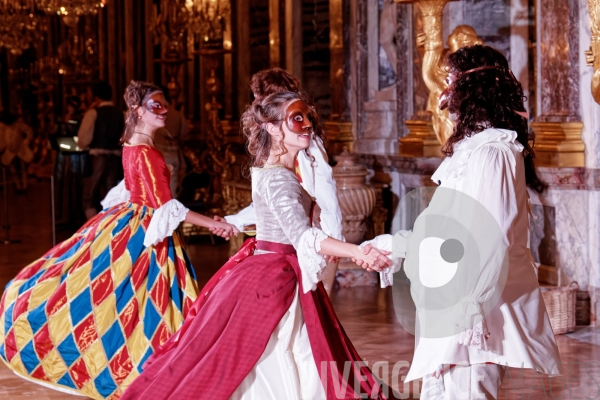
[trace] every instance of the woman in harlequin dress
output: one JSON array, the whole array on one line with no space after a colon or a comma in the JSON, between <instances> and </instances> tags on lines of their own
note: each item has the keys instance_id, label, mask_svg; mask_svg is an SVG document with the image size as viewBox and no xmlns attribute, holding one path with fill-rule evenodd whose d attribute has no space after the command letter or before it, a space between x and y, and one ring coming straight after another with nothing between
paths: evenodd
<instances>
[{"instance_id":1,"label":"woman in harlequin dress","mask_svg":"<svg viewBox=\"0 0 600 400\"><path fill-rule=\"evenodd\" d=\"M314 110L302 100L302 94L287 92L272 94L250 106L242 116L243 130L248 140L248 150L253 158L252 179L252 195L257 218L255 241L248 241L232 259L222 267L203 289L181 329L148 360L141 375L129 386L121 400L170 399L184 400L201 399L221 400L231 399L258 400L343 399L368 398L381 400L395 398L391 390L379 382L365 365L341 327L321 280L326 263L324 256L353 257L367 268L379 270L392 265L386 255L374 249L367 255L356 245L336 240L310 224L311 197L302 189L295 173L295 160L299 152L308 148L314 131Z\"/></svg>"},{"instance_id":2,"label":"woman in harlequin dress","mask_svg":"<svg viewBox=\"0 0 600 400\"><path fill-rule=\"evenodd\" d=\"M160 153L153 145L153 131L163 126L167 110L163 94L155 85L133 81L126 90L125 97L129 110L123 141L123 162L125 179L107 198L102 212L90 220L70 238L54 247L43 256L26 267L7 285L0 303L0 357L17 375L52 388L97 399L116 399L140 372L144 361L180 327L198 292L193 270L175 230L182 221L207 227L214 233L227 238L238 231L232 226L189 211L170 195L170 174Z\"/></svg>"}]
</instances>

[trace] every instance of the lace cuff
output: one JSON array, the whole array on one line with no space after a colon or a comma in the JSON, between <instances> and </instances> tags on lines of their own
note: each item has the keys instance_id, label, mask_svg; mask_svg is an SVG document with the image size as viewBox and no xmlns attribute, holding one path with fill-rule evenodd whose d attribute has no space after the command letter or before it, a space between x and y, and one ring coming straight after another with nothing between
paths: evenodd
<instances>
[{"instance_id":1,"label":"lace cuff","mask_svg":"<svg viewBox=\"0 0 600 400\"><path fill-rule=\"evenodd\" d=\"M144 244L147 247L157 244L165 238L172 235L173 232L185 218L187 213L189 210L178 201L175 198L167 202L155 210L145 235Z\"/></svg>"},{"instance_id":2,"label":"lace cuff","mask_svg":"<svg viewBox=\"0 0 600 400\"><path fill-rule=\"evenodd\" d=\"M118 185L114 187L108 192L106 196L101 202L102 208L106 209L125 202L129 201L130 197L130 193L125 187L125 182L123 179Z\"/></svg>"},{"instance_id":3,"label":"lace cuff","mask_svg":"<svg viewBox=\"0 0 600 400\"><path fill-rule=\"evenodd\" d=\"M473 299L465 299L458 305L456 327L458 334L455 335L456 342L465 346L472 347L481 350L487 350L487 344L486 342L490 335L487 325L483 316L484 314L480 303Z\"/></svg>"},{"instance_id":4,"label":"lace cuff","mask_svg":"<svg viewBox=\"0 0 600 400\"><path fill-rule=\"evenodd\" d=\"M455 336L457 343L470 347L476 348L480 350L487 350L487 346L486 342L490 335L490 333L487 329L483 321L478 323L471 329L465 329Z\"/></svg>"},{"instance_id":5,"label":"lace cuff","mask_svg":"<svg viewBox=\"0 0 600 400\"><path fill-rule=\"evenodd\" d=\"M315 228L309 228L302 234L298 243L297 252L299 265L302 273L302 285L304 294L311 290L315 290L318 283L321 279L321 274L323 269L327 264L325 258L319 252L321 249L321 242L328 237L322 230Z\"/></svg>"}]
</instances>

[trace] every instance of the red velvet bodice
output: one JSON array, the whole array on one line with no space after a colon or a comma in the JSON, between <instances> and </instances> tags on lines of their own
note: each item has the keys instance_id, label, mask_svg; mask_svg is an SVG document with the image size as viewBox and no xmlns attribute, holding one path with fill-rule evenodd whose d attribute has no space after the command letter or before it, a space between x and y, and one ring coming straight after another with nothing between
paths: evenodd
<instances>
[{"instance_id":1,"label":"red velvet bodice","mask_svg":"<svg viewBox=\"0 0 600 400\"><path fill-rule=\"evenodd\" d=\"M129 145L125 144L123 148L122 156L124 172L125 186L130 193L130 201L133 203L148 206L154 208L158 208L172 198L170 187L170 172L167 167L163 157L159 150L152 146L148 145Z\"/></svg>"}]
</instances>

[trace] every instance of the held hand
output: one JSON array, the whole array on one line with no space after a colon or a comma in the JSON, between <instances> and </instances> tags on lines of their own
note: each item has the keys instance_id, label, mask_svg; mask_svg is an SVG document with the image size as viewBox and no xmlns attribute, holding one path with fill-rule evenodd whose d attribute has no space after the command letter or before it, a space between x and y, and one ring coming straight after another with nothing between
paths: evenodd
<instances>
[{"instance_id":1,"label":"held hand","mask_svg":"<svg viewBox=\"0 0 600 400\"><path fill-rule=\"evenodd\" d=\"M374 248L371 244L367 244L362 250L358 248L358 251L363 254L358 254L357 256L352 258L357 265L361 266L368 271L375 271L379 272L391 266L393 262L386 256L392 253Z\"/></svg>"},{"instance_id":2,"label":"held hand","mask_svg":"<svg viewBox=\"0 0 600 400\"><path fill-rule=\"evenodd\" d=\"M211 233L224 238L228 240L233 236L237 235L239 232L235 226L228 223L226 221L224 218L218 216L214 216L214 220L213 224L208 228Z\"/></svg>"}]
</instances>

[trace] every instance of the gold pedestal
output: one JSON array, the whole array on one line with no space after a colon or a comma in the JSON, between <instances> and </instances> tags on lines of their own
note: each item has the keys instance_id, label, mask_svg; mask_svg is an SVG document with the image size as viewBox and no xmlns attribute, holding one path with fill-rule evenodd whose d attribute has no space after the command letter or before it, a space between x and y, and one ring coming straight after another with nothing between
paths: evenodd
<instances>
[{"instance_id":1,"label":"gold pedestal","mask_svg":"<svg viewBox=\"0 0 600 400\"><path fill-rule=\"evenodd\" d=\"M534 149L536 156L536 164L539 165L557 167L585 167L585 146L581 139L583 124L580 122L534 122L530 125L536 136Z\"/></svg>"},{"instance_id":2,"label":"gold pedestal","mask_svg":"<svg viewBox=\"0 0 600 400\"><path fill-rule=\"evenodd\" d=\"M324 123L324 125L327 131L327 141L328 139L327 147L328 153L335 154L341 154L345 146L351 153L353 150L354 138L352 132L352 122L342 122L328 121Z\"/></svg>"},{"instance_id":3,"label":"gold pedestal","mask_svg":"<svg viewBox=\"0 0 600 400\"><path fill-rule=\"evenodd\" d=\"M433 128L432 122L423 120L406 120L405 123L409 130L409 135L399 139L399 152L401 156L410 157L442 157L441 146Z\"/></svg>"}]
</instances>

